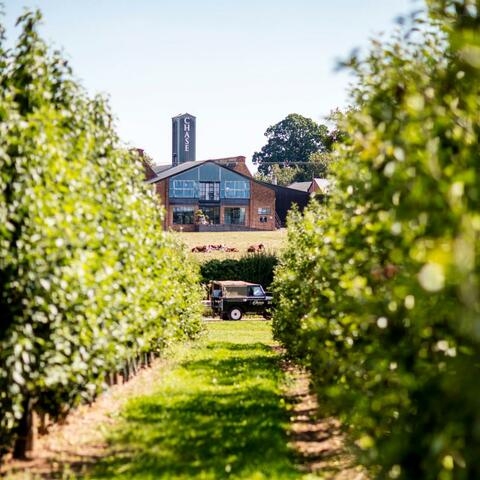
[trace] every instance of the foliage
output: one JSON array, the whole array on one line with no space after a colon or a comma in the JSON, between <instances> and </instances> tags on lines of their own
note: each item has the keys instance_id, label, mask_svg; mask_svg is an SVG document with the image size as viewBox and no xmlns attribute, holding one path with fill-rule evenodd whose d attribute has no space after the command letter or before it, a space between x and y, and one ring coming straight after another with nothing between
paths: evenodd
<instances>
[{"instance_id":1,"label":"foliage","mask_svg":"<svg viewBox=\"0 0 480 480\"><path fill-rule=\"evenodd\" d=\"M51 54L37 32L39 12L24 14L18 21L22 31L15 49L1 58L0 129L0 308L2 315L0 330L0 453L9 448L14 440L24 441L26 420L33 408L56 416L64 414L79 402L91 399L103 386L106 372L118 369L128 359L145 352L158 351L167 343L186 335L195 335L199 328L199 302L198 273L174 239L161 232L161 214L151 192L143 185L142 162L119 146L108 105L102 97L89 98L74 79L68 66L58 53Z\"/></svg>"},{"instance_id":2,"label":"foliage","mask_svg":"<svg viewBox=\"0 0 480 480\"><path fill-rule=\"evenodd\" d=\"M440 480L480 478L480 388L477 380L480 374L480 176L479 172L480 16L474 1L429 1L435 20L419 17L388 44L375 41L366 59L352 58L349 63L359 81L353 92L354 109L347 113L343 127L349 136L333 163L334 186L327 205L313 202L301 217L296 211L290 217L288 241L274 284L278 299L274 320L275 335L286 346L290 354L310 369L321 403L343 418L363 451L362 460L372 466L376 478Z\"/></svg>"},{"instance_id":3,"label":"foliage","mask_svg":"<svg viewBox=\"0 0 480 480\"><path fill-rule=\"evenodd\" d=\"M111 441L117 448L99 463L88 478L187 479L299 479L308 477L297 470L292 452L288 447L287 427L289 413L281 391L284 376L278 365L278 353L273 350L269 323L262 321L244 321L238 322L208 323L208 338L176 358L176 368L166 372L156 392L130 401L123 414L120 424L111 435Z\"/></svg>"},{"instance_id":4,"label":"foliage","mask_svg":"<svg viewBox=\"0 0 480 480\"><path fill-rule=\"evenodd\" d=\"M269 167L269 169L267 173L261 171L257 171L255 175L255 179L261 181L269 183L273 183L282 186L287 186L294 182L299 172L298 166L282 166L274 164Z\"/></svg>"},{"instance_id":5,"label":"foliage","mask_svg":"<svg viewBox=\"0 0 480 480\"><path fill-rule=\"evenodd\" d=\"M271 284L273 280L273 273L278 261L277 256L272 253L258 252L245 255L238 259L225 259L223 260L213 259L202 264L200 270L202 282L206 283L216 280L239 280L261 284L264 288L268 288Z\"/></svg>"},{"instance_id":6,"label":"foliage","mask_svg":"<svg viewBox=\"0 0 480 480\"><path fill-rule=\"evenodd\" d=\"M265 174L269 173L273 163L275 163L282 167L293 166L298 162L307 162L312 153L330 151L331 144L328 129L325 125L319 125L311 119L302 116L298 114L289 114L286 118L266 130L265 135L268 139L267 144L262 148L260 152L255 152L252 159L253 163L259 165L259 172Z\"/></svg>"}]
</instances>

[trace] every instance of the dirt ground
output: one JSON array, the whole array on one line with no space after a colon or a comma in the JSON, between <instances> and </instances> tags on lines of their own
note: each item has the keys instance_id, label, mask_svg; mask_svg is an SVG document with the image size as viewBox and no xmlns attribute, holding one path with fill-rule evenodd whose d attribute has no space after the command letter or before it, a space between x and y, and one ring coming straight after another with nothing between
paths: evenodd
<instances>
[{"instance_id":1,"label":"dirt ground","mask_svg":"<svg viewBox=\"0 0 480 480\"><path fill-rule=\"evenodd\" d=\"M291 423L290 441L293 448L299 453L299 466L302 471L313 474L317 478L328 480L365 480L369 478L363 468L356 465L354 457L348 450L343 432L339 421L332 417L321 417L319 407L316 396L310 392L308 374L297 367L284 361L282 366L289 376L290 380L286 395L288 403L292 406L290 419Z\"/></svg>"},{"instance_id":2,"label":"dirt ground","mask_svg":"<svg viewBox=\"0 0 480 480\"><path fill-rule=\"evenodd\" d=\"M80 475L86 471L90 466L108 453L108 446L105 440L105 433L116 423L116 419L126 401L133 396L146 394L153 391L162 374L162 369L170 364L168 359L157 359L152 362L152 367L142 369L138 375L132 378L129 382L111 387L90 406L82 405L68 416L65 424L55 424L50 426L48 434L35 438L34 445L34 450L26 461L10 461L0 468L0 477L4 476L9 480L23 480L63 478L69 478L69 473Z\"/></svg>"}]
</instances>

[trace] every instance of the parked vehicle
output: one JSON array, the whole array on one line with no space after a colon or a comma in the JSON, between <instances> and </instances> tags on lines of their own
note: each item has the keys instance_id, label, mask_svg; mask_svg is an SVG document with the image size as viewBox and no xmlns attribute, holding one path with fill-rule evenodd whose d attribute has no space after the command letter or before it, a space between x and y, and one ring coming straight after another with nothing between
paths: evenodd
<instances>
[{"instance_id":1,"label":"parked vehicle","mask_svg":"<svg viewBox=\"0 0 480 480\"><path fill-rule=\"evenodd\" d=\"M214 316L219 315L222 319L239 320L246 314L260 314L266 318L270 318L270 308L272 305L272 295L264 290L262 286L258 284L240 281L212 281L210 285L209 295L211 308Z\"/></svg>"}]
</instances>

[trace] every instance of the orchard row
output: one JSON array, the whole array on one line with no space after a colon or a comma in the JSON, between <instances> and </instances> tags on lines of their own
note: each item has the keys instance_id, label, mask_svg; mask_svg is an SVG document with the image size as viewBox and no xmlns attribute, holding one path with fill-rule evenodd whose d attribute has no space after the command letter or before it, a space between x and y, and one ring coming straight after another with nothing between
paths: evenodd
<instances>
[{"instance_id":1,"label":"orchard row","mask_svg":"<svg viewBox=\"0 0 480 480\"><path fill-rule=\"evenodd\" d=\"M167 234L162 233L161 215L152 195L144 186L141 162L120 146L106 100L99 97L89 98L74 78L65 60L47 47L38 34L39 13L26 13L18 22L21 32L16 47L9 51L0 50L0 274L0 454L13 448L16 456L25 455L32 412L47 413L53 418L64 415L80 402L91 400L104 386L110 374L136 364L137 360L158 352L174 340L196 334L199 329L199 308L201 296L198 284L198 273L186 259L183 249Z\"/></svg>"},{"instance_id":2,"label":"orchard row","mask_svg":"<svg viewBox=\"0 0 480 480\"><path fill-rule=\"evenodd\" d=\"M375 478L439 480L480 478L480 238L480 14L477 2L430 0L428 11L406 23L398 36L386 43L375 41L368 55L348 61L358 80L352 92L353 107L340 121L346 138L331 166L333 189L327 200L310 206L302 216L294 212L289 223L288 246L276 275L275 290L279 300L274 317L274 333L291 355L310 370L323 410L340 416L355 439L361 461L370 466Z\"/></svg>"}]
</instances>

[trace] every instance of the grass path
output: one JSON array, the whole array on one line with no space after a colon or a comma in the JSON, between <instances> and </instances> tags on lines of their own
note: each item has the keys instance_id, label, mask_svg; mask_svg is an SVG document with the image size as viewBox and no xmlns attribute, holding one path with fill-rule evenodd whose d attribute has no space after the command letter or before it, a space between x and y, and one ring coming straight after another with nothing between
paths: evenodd
<instances>
[{"instance_id":1,"label":"grass path","mask_svg":"<svg viewBox=\"0 0 480 480\"><path fill-rule=\"evenodd\" d=\"M278 354L271 348L272 342L269 322L261 321L209 323L206 338L192 346L178 350L176 365L164 374L157 390L153 394L137 397L129 401L123 411L121 420L109 437L113 452L96 465L89 478L130 479L250 479L295 479L306 478L296 470L294 453L289 449L287 436L289 417L288 408L282 396L284 377L278 363Z\"/></svg>"}]
</instances>

